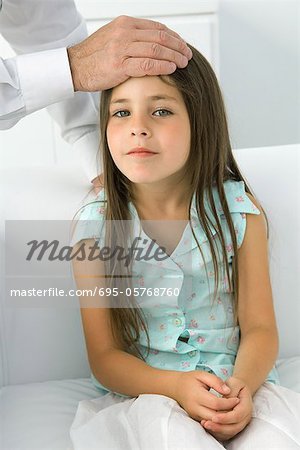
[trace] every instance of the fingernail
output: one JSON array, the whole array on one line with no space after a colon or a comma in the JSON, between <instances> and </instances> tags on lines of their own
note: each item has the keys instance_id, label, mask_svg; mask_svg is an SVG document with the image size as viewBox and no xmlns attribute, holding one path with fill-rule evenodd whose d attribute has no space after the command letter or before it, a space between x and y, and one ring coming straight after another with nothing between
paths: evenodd
<instances>
[{"instance_id":1,"label":"fingernail","mask_svg":"<svg viewBox=\"0 0 300 450\"><path fill-rule=\"evenodd\" d=\"M223 391L228 392L230 392L230 389L225 383L222 387Z\"/></svg>"},{"instance_id":2,"label":"fingernail","mask_svg":"<svg viewBox=\"0 0 300 450\"><path fill-rule=\"evenodd\" d=\"M191 59L193 55L192 51L186 41L183 40L183 41L186 46L186 51L185 53L188 59Z\"/></svg>"},{"instance_id":3,"label":"fingernail","mask_svg":"<svg viewBox=\"0 0 300 450\"><path fill-rule=\"evenodd\" d=\"M186 67L188 63L188 61L189 61L187 57L183 56L182 55L181 61L181 65L184 67Z\"/></svg>"}]
</instances>

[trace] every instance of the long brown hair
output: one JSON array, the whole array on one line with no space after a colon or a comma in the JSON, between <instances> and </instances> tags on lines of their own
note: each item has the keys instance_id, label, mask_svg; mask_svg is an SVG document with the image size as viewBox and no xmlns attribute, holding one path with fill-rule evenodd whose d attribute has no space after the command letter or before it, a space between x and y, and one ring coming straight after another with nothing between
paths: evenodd
<instances>
[{"instance_id":1,"label":"long brown hair","mask_svg":"<svg viewBox=\"0 0 300 450\"><path fill-rule=\"evenodd\" d=\"M200 223L207 236L211 252L214 269L215 287L212 303L216 299L219 283L220 270L211 225L217 234L222 250L224 274L228 280L233 306L235 324L238 324L237 313L237 307L239 287L238 278L238 256L237 241L233 223L226 199L223 183L227 180L244 181L246 193L252 193L249 186L240 171L232 153L224 104L221 91L215 73L206 58L196 49L190 45L193 55L186 68L176 70L173 74L166 76L161 76L161 80L176 87L182 94L189 117L191 132L191 143L190 152L186 165L185 175L189 181L191 194L195 193L196 206ZM128 203L131 199L131 182L116 166L111 156L107 141L106 132L109 116L109 106L112 93L111 89L102 93L100 106L101 142L100 147L102 151L104 180L107 202L105 214L106 221L125 221L131 219ZM112 328L113 333L124 349L144 359L137 345L141 328L146 332L149 352L149 337L142 310L135 304L134 299L129 299L134 308L111 308ZM213 196L213 188L217 190L232 240L234 256L232 262L232 278L230 274L229 265L226 254L225 240ZM207 213L204 201L204 195L205 191L215 222L211 221ZM199 251L203 253L198 242Z\"/></svg>"}]
</instances>

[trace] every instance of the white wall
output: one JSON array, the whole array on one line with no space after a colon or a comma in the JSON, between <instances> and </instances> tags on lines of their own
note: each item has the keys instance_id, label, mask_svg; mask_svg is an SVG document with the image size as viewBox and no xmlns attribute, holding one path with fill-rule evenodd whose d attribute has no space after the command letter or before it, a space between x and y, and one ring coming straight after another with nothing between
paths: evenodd
<instances>
[{"instance_id":1,"label":"white wall","mask_svg":"<svg viewBox=\"0 0 300 450\"><path fill-rule=\"evenodd\" d=\"M234 148L255 147L284 144L300 143L300 0L219 0L220 69L220 78L226 102L229 119L232 142Z\"/></svg>"}]
</instances>

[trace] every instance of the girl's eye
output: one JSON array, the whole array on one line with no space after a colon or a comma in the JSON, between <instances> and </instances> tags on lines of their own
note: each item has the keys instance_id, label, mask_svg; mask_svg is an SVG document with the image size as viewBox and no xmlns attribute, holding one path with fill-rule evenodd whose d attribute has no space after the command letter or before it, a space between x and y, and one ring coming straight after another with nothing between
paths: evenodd
<instances>
[{"instance_id":1,"label":"girl's eye","mask_svg":"<svg viewBox=\"0 0 300 450\"><path fill-rule=\"evenodd\" d=\"M158 109L152 114L160 117L165 117L172 114L169 110L163 109ZM124 117L128 117L130 113L128 110L122 110L118 111L111 115L120 118Z\"/></svg>"},{"instance_id":2,"label":"girl's eye","mask_svg":"<svg viewBox=\"0 0 300 450\"><path fill-rule=\"evenodd\" d=\"M161 113L163 114L158 114L158 116L163 117L167 116L173 113L171 113L171 112L165 109L160 109L156 111L155 110L154 114L157 113Z\"/></svg>"},{"instance_id":3,"label":"girl's eye","mask_svg":"<svg viewBox=\"0 0 300 450\"><path fill-rule=\"evenodd\" d=\"M127 117L127 112L129 115L129 111L125 110L120 110L113 114L113 116L120 117ZM126 114L123 114L124 113Z\"/></svg>"}]
</instances>

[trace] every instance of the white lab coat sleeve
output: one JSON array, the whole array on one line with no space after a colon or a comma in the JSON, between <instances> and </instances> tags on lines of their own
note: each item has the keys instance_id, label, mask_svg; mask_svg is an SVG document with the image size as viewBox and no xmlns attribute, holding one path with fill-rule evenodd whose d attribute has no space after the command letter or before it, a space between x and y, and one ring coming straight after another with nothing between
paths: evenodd
<instances>
[{"instance_id":1,"label":"white lab coat sleeve","mask_svg":"<svg viewBox=\"0 0 300 450\"><path fill-rule=\"evenodd\" d=\"M0 129L8 129L24 116L61 100L74 97L72 80L65 48L27 54L4 60L0 57ZM60 83L55 82L59 77ZM44 66L47 70L41 70Z\"/></svg>"},{"instance_id":2,"label":"white lab coat sleeve","mask_svg":"<svg viewBox=\"0 0 300 450\"><path fill-rule=\"evenodd\" d=\"M96 163L96 156L99 144L98 108L99 98L99 93L74 93L72 80L66 48L84 39L87 35L86 24L77 10L73 0L45 0L41 1L21 0L3 0L0 12L0 32L9 43L16 53L16 57L4 60L0 58L0 129L8 129L18 122L22 117L47 106L50 114L60 127L63 138L73 146L73 151L79 153L83 168L89 180L95 178L99 172L100 168Z\"/></svg>"}]
</instances>

